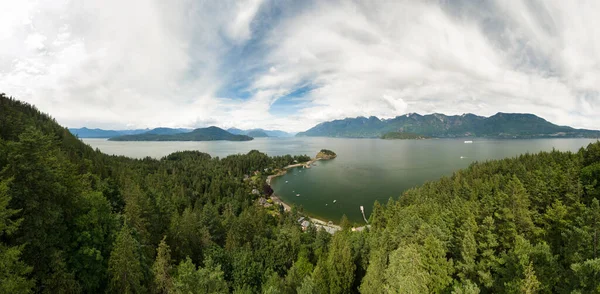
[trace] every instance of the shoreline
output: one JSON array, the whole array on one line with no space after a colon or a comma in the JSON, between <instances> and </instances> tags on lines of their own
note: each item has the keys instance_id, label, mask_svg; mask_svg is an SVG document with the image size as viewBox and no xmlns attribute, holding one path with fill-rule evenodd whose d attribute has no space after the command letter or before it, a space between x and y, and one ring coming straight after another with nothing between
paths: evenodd
<instances>
[{"instance_id":1,"label":"shoreline","mask_svg":"<svg viewBox=\"0 0 600 294\"><path fill-rule=\"evenodd\" d=\"M317 161L322 160L321 158L315 158L303 163L299 163L286 166L282 168L283 169L279 171L275 174L267 176L266 182L270 187L271 183L271 182L273 178L279 177L286 174L288 169L305 166L303 167L306 168L310 168L313 163Z\"/></svg>"},{"instance_id":2,"label":"shoreline","mask_svg":"<svg viewBox=\"0 0 600 294\"><path fill-rule=\"evenodd\" d=\"M315 158L306 162L289 165L284 167L279 171L275 174L267 176L266 183L270 186L273 179L287 174L287 170L290 169L299 167L310 168L314 162L321 160L329 160L334 158L326 159L319 158ZM333 221L329 221L316 218L305 215L313 224L315 227L323 229L329 233L332 234L342 229L340 226L333 224ZM276 195L274 191L270 198L274 203L282 205L284 207L284 211L291 211L291 206L287 204L277 195Z\"/></svg>"},{"instance_id":3,"label":"shoreline","mask_svg":"<svg viewBox=\"0 0 600 294\"><path fill-rule=\"evenodd\" d=\"M284 207L284 211L291 211L291 207L280 199L279 196L275 195L275 193L273 193L270 197L271 200L273 200L273 203L279 204L283 206Z\"/></svg>"},{"instance_id":4,"label":"shoreline","mask_svg":"<svg viewBox=\"0 0 600 294\"><path fill-rule=\"evenodd\" d=\"M315 162L322 159L318 158L315 158L303 163L299 163L290 165L284 167L275 174L271 175L268 176L266 180L267 185L272 188L271 185L272 179L282 176L286 174L288 169L304 166L306 168L310 168L311 165ZM290 211L291 207L287 204L277 195L276 195L274 191L273 193L270 197L270 199L272 199L274 203L281 204L284 208L285 211ZM323 220L318 220L321 221Z\"/></svg>"}]
</instances>

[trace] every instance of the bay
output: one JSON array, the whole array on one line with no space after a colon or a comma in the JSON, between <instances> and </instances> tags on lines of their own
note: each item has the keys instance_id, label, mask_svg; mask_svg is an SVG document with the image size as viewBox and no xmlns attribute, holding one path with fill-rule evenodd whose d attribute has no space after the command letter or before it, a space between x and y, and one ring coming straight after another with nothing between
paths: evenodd
<instances>
[{"instance_id":1,"label":"bay","mask_svg":"<svg viewBox=\"0 0 600 294\"><path fill-rule=\"evenodd\" d=\"M189 150L198 150L218 157L258 150L269 155L304 154L314 157L321 148L330 149L337 153L338 158L328 161L318 161L314 167L309 169L299 168L292 169L286 175L273 179L272 186L275 192L284 202L301 207L307 215L336 222L345 214L353 223L364 223L359 207L364 206L366 217L368 218L375 200L385 203L390 197L397 199L405 190L439 178L443 176L450 176L456 170L467 167L473 162L512 157L526 153L534 153L556 149L562 151L575 151L597 140L594 139L554 139L498 140L470 139L473 143L464 143L464 139L396 140L305 137L303 138L260 138L245 142L216 141L194 142L116 142L103 139L83 139L84 142L108 154L122 155L137 158L150 157L159 158L176 151Z\"/></svg>"}]
</instances>

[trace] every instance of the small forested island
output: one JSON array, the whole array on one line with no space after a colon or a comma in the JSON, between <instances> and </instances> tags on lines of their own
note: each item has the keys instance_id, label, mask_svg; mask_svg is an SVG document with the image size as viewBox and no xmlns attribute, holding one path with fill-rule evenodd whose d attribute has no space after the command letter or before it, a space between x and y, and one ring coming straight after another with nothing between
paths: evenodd
<instances>
[{"instance_id":1,"label":"small forested island","mask_svg":"<svg viewBox=\"0 0 600 294\"><path fill-rule=\"evenodd\" d=\"M321 149L319 153L316 155L316 159L325 160L333 159L337 157L337 154L334 152L330 150L326 149Z\"/></svg>"},{"instance_id":2,"label":"small forested island","mask_svg":"<svg viewBox=\"0 0 600 294\"><path fill-rule=\"evenodd\" d=\"M413 188L383 204L374 202L367 229L354 232L345 217L340 222L341 230L332 235L309 224L305 229L297 222L302 216L298 209L285 210L266 199L272 192L264 180L276 170L294 163L310 160L308 156L269 156L258 151L218 158L196 151L177 152L159 159L137 159L107 155L86 145L53 119L30 105L2 95L0 100L0 293L195 293L203 289L218 293L390 293L400 290L407 293L596 293L600 288L600 143L596 142L576 152L552 151L472 164L450 176ZM322 154L331 158L336 154L322 149Z\"/></svg>"},{"instance_id":3,"label":"small forested island","mask_svg":"<svg viewBox=\"0 0 600 294\"><path fill-rule=\"evenodd\" d=\"M215 126L204 128L199 128L190 132L180 133L158 133L150 132L141 134L117 136L109 138L110 141L213 141L217 140L238 141L248 141L253 140L253 137L246 135L236 135Z\"/></svg>"},{"instance_id":4,"label":"small forested island","mask_svg":"<svg viewBox=\"0 0 600 294\"><path fill-rule=\"evenodd\" d=\"M390 139L409 140L414 140L429 139L432 137L406 132L389 132L381 136L382 139Z\"/></svg>"}]
</instances>

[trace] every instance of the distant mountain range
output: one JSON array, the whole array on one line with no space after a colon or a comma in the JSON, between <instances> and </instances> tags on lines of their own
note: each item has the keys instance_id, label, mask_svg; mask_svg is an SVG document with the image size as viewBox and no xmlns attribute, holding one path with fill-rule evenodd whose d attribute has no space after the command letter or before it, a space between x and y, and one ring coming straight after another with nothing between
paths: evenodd
<instances>
[{"instance_id":1,"label":"distant mountain range","mask_svg":"<svg viewBox=\"0 0 600 294\"><path fill-rule=\"evenodd\" d=\"M254 138L269 137L271 137L268 134L263 131L257 130L253 130L255 131L251 131L246 134L247 135Z\"/></svg>"},{"instance_id":2,"label":"distant mountain range","mask_svg":"<svg viewBox=\"0 0 600 294\"><path fill-rule=\"evenodd\" d=\"M292 137L296 134L294 133L289 133L284 131L278 130L266 130L258 128L254 129L245 130L234 128L230 128L226 130L230 132L230 133L235 134L246 135L254 137L266 137L261 134L263 133L265 134L269 137ZM252 136L251 133L256 135L258 136Z\"/></svg>"},{"instance_id":3,"label":"distant mountain range","mask_svg":"<svg viewBox=\"0 0 600 294\"><path fill-rule=\"evenodd\" d=\"M151 130L144 133L143 134L163 135L169 135L183 133L188 133L192 131L193 131L193 129L179 128L169 128L159 127L161 128L156 128Z\"/></svg>"},{"instance_id":4,"label":"distant mountain range","mask_svg":"<svg viewBox=\"0 0 600 294\"><path fill-rule=\"evenodd\" d=\"M508 113L498 113L489 117L478 116L473 114L468 114L449 116L442 114L435 114L423 115L412 113L390 119L382 119L372 116L368 118L364 117L350 118L321 123L304 132L300 132L296 136L344 137L357 138L376 138L390 132L403 132L439 138L466 137L515 138L540 138L557 137L561 138L586 137L600 138L600 131L580 129L576 129L566 126L559 126L549 122L544 119L532 114Z\"/></svg>"},{"instance_id":5,"label":"distant mountain range","mask_svg":"<svg viewBox=\"0 0 600 294\"><path fill-rule=\"evenodd\" d=\"M69 131L74 135L80 138L109 138L126 135L149 134L170 134L183 133L192 131L192 129L176 128L166 128L144 129L122 130L107 130L95 128L96 129L91 129L85 127L81 128L69 128Z\"/></svg>"},{"instance_id":6,"label":"distant mountain range","mask_svg":"<svg viewBox=\"0 0 600 294\"><path fill-rule=\"evenodd\" d=\"M163 127L151 129L116 130L92 129L84 127L82 128L69 128L69 131L74 135L80 138L110 138L128 135L148 134L157 135L169 135L183 133L187 133L192 131L195 129L179 128L165 128ZM243 130L235 128L231 128L226 131L236 135L246 135L254 138L265 137L293 137L296 133L290 133L278 130L266 130L258 128L256 129Z\"/></svg>"},{"instance_id":7,"label":"distant mountain range","mask_svg":"<svg viewBox=\"0 0 600 294\"><path fill-rule=\"evenodd\" d=\"M124 135L132 134L136 134L143 133L149 131L149 129L122 130L111 130L97 129L99 128L93 129L89 129L85 127L81 128L69 128L69 131L74 135L80 138L107 138Z\"/></svg>"},{"instance_id":8,"label":"distant mountain range","mask_svg":"<svg viewBox=\"0 0 600 294\"><path fill-rule=\"evenodd\" d=\"M249 141L254 139L250 136L233 134L215 126L213 126L206 128L200 128L187 132L168 133L173 131L173 129L167 130L161 130L155 133L147 132L140 134L118 136L109 138L110 141L213 141L217 140L240 141Z\"/></svg>"}]
</instances>

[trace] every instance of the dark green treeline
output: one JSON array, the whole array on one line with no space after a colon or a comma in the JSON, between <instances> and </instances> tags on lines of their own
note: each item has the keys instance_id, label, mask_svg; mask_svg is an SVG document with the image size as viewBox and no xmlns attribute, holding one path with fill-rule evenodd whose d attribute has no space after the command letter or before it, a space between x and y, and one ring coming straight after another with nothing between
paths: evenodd
<instances>
[{"instance_id":1,"label":"dark green treeline","mask_svg":"<svg viewBox=\"0 0 600 294\"><path fill-rule=\"evenodd\" d=\"M370 231L352 232L347 221L341 220L344 230L332 236L310 228L304 233L296 221L300 212L283 213L277 208L260 206L257 199L271 190L263 186L265 175L292 162L308 160L306 156L269 157L257 151L219 159L200 152L177 152L159 160L147 158L140 160L105 155L84 144L50 118L29 105L2 95L0 99L0 293L300 293L543 293L600 292L600 265L598 235L600 228L600 143L592 144L576 153L549 152L475 164L453 175L411 190L384 205L374 204Z\"/></svg>"}]
</instances>

